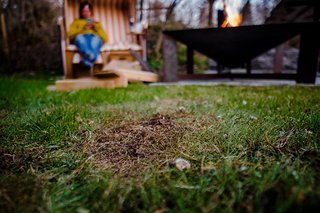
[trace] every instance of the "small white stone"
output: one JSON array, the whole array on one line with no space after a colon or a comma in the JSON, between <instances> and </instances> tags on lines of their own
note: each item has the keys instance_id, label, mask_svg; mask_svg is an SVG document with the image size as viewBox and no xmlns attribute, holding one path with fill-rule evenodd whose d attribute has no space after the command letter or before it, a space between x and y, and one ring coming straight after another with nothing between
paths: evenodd
<instances>
[{"instance_id":1,"label":"small white stone","mask_svg":"<svg viewBox=\"0 0 320 213\"><path fill-rule=\"evenodd\" d=\"M246 166L241 166L240 169L241 172L245 171L249 168Z\"/></svg>"},{"instance_id":2,"label":"small white stone","mask_svg":"<svg viewBox=\"0 0 320 213\"><path fill-rule=\"evenodd\" d=\"M179 112L185 113L187 111L185 107L181 106L180 106L178 110L179 110Z\"/></svg>"},{"instance_id":3,"label":"small white stone","mask_svg":"<svg viewBox=\"0 0 320 213\"><path fill-rule=\"evenodd\" d=\"M190 162L182 158L177 158L174 162L175 165L178 170L182 171L186 169L190 169L191 167L191 166Z\"/></svg>"},{"instance_id":4,"label":"small white stone","mask_svg":"<svg viewBox=\"0 0 320 213\"><path fill-rule=\"evenodd\" d=\"M256 121L257 119L258 118L254 116L250 116L250 119Z\"/></svg>"}]
</instances>

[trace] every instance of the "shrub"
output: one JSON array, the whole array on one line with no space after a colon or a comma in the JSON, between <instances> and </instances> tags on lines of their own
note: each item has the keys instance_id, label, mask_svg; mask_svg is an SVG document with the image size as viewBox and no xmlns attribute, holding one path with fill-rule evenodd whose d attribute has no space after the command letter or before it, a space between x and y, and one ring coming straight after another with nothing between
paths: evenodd
<instances>
[{"instance_id":1,"label":"shrub","mask_svg":"<svg viewBox=\"0 0 320 213\"><path fill-rule=\"evenodd\" d=\"M10 66L10 72L29 71L33 71L56 70L61 69L62 65L61 60L60 44L59 39L60 39L59 32L56 21L59 14L59 7L48 0L30 0L26 1L16 0L11 0L3 11L6 18L8 38L9 54L6 58L8 60L1 60L1 67ZM1 39L1 56L5 55L3 51L3 39Z\"/></svg>"}]
</instances>

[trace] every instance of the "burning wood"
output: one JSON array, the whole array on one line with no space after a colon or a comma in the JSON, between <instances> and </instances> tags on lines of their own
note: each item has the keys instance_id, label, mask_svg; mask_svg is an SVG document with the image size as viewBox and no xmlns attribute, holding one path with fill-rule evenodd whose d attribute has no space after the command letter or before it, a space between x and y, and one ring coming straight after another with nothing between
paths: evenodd
<instances>
[{"instance_id":1,"label":"burning wood","mask_svg":"<svg viewBox=\"0 0 320 213\"><path fill-rule=\"evenodd\" d=\"M241 25L242 21L242 16L239 11L240 11L241 6L241 2L238 0L228 0L230 1L223 0L223 10L218 11L218 23L219 27L223 28L230 27L236 27Z\"/></svg>"}]
</instances>

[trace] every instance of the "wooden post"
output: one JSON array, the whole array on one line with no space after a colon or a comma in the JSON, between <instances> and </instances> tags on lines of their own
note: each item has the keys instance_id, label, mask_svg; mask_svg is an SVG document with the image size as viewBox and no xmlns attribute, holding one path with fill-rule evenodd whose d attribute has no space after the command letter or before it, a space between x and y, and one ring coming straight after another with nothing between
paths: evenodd
<instances>
[{"instance_id":1,"label":"wooden post","mask_svg":"<svg viewBox=\"0 0 320 213\"><path fill-rule=\"evenodd\" d=\"M66 51L65 54L65 60L64 64L65 63L64 67L65 69L64 71L65 79L72 79L74 77L73 66L73 58L75 53L72 51Z\"/></svg>"},{"instance_id":2,"label":"wooden post","mask_svg":"<svg viewBox=\"0 0 320 213\"><path fill-rule=\"evenodd\" d=\"M284 49L284 45L283 44L276 47L275 51L274 66L274 73L277 74L281 73L283 66Z\"/></svg>"},{"instance_id":3,"label":"wooden post","mask_svg":"<svg viewBox=\"0 0 320 213\"><path fill-rule=\"evenodd\" d=\"M300 47L298 63L297 78L297 82L300 83L314 84L316 80L316 74L318 65L319 47L319 35L320 34L315 31L311 32L304 32L301 34L300 43Z\"/></svg>"},{"instance_id":4,"label":"wooden post","mask_svg":"<svg viewBox=\"0 0 320 213\"><path fill-rule=\"evenodd\" d=\"M163 80L167 82L173 82L178 81L178 64L177 49L177 45L176 41L172 38L164 34L163 35L163 57L164 63L163 72L164 78Z\"/></svg>"},{"instance_id":5,"label":"wooden post","mask_svg":"<svg viewBox=\"0 0 320 213\"><path fill-rule=\"evenodd\" d=\"M192 47L188 46L187 47L187 73L189 74L193 74L194 72L194 51Z\"/></svg>"},{"instance_id":6,"label":"wooden post","mask_svg":"<svg viewBox=\"0 0 320 213\"><path fill-rule=\"evenodd\" d=\"M8 39L6 25L4 13L1 12L1 16L0 18L1 24L1 28L3 40L4 50L5 53L7 58L9 57L9 50Z\"/></svg>"}]
</instances>

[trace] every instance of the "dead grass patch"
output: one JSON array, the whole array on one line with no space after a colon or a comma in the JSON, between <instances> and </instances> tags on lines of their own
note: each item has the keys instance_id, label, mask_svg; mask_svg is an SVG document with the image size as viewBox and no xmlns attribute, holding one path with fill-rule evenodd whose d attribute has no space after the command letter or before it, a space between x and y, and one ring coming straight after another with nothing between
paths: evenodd
<instances>
[{"instance_id":1,"label":"dead grass patch","mask_svg":"<svg viewBox=\"0 0 320 213\"><path fill-rule=\"evenodd\" d=\"M169 159L173 159L177 150L179 138L183 137L186 132L190 131L190 127L181 125L174 121L177 117L188 116L183 113L179 113L175 115L169 115L157 114L146 120L134 121L111 127L109 126L100 128L96 131L92 141L85 147L86 151L93 160L95 164L109 169L118 174L126 176L133 176L140 174L151 166L160 166L165 164Z\"/></svg>"}]
</instances>

